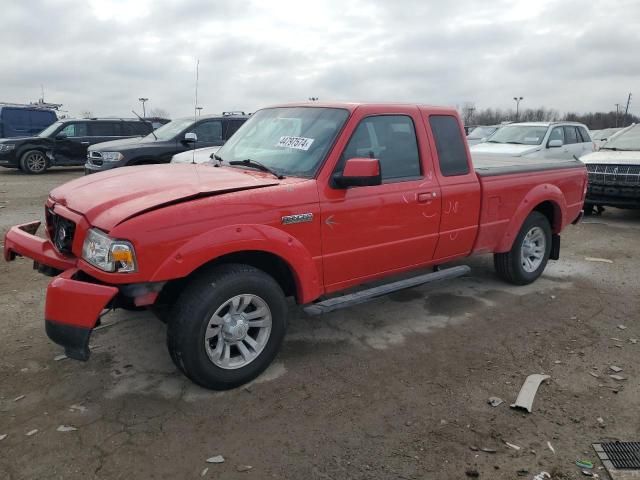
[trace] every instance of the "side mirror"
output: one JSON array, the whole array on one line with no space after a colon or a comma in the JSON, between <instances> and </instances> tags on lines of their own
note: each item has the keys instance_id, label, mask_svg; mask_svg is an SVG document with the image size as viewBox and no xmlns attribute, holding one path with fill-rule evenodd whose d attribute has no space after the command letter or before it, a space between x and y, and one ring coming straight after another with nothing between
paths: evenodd
<instances>
[{"instance_id":1,"label":"side mirror","mask_svg":"<svg viewBox=\"0 0 640 480\"><path fill-rule=\"evenodd\" d=\"M340 188L346 188L354 186L372 186L381 184L381 172L379 160L370 158L351 158L346 161L342 174L338 174L334 175L333 179L336 185Z\"/></svg>"},{"instance_id":2,"label":"side mirror","mask_svg":"<svg viewBox=\"0 0 640 480\"><path fill-rule=\"evenodd\" d=\"M186 143L193 143L197 142L197 134L193 132L190 132L186 133L183 141Z\"/></svg>"},{"instance_id":3,"label":"side mirror","mask_svg":"<svg viewBox=\"0 0 640 480\"><path fill-rule=\"evenodd\" d=\"M562 147L563 145L563 141L559 139L553 139L555 140L550 140L548 143L548 148L555 148Z\"/></svg>"},{"instance_id":4,"label":"side mirror","mask_svg":"<svg viewBox=\"0 0 640 480\"><path fill-rule=\"evenodd\" d=\"M67 135L63 133L57 133L55 137L56 140L62 140L67 138Z\"/></svg>"}]
</instances>

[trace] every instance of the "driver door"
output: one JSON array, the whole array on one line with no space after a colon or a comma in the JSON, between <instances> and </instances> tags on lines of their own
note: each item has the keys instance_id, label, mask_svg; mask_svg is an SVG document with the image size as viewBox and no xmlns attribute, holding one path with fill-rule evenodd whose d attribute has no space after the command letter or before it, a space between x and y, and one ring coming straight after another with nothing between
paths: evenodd
<instances>
[{"instance_id":1,"label":"driver door","mask_svg":"<svg viewBox=\"0 0 640 480\"><path fill-rule=\"evenodd\" d=\"M83 164L86 160L86 153L90 140L87 122L73 122L65 125L63 129L57 132L53 151L53 155L55 159L55 163L59 165Z\"/></svg>"},{"instance_id":2,"label":"driver door","mask_svg":"<svg viewBox=\"0 0 640 480\"><path fill-rule=\"evenodd\" d=\"M349 158L364 157L376 158L380 161L382 185L345 188L338 188L329 180L320 195L321 209L321 226L324 280L327 293L370 280L385 273L401 270L427 263L433 258L438 236L440 217L440 191L431 166L421 160L429 157L426 136L423 128L415 129L421 124L417 107L414 114L366 115L366 109L349 121L352 130L350 139L339 158L333 174L340 174L345 163Z\"/></svg>"}]
</instances>

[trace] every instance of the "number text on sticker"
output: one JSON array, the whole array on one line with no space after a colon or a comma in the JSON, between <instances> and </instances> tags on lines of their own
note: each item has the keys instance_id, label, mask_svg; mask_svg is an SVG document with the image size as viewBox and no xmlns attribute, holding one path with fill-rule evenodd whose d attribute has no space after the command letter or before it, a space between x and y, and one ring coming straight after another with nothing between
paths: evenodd
<instances>
[{"instance_id":1,"label":"number text on sticker","mask_svg":"<svg viewBox=\"0 0 640 480\"><path fill-rule=\"evenodd\" d=\"M290 148L302 150L307 151L310 147L314 141L314 139L302 137L288 136L282 136L276 145L277 147Z\"/></svg>"}]
</instances>

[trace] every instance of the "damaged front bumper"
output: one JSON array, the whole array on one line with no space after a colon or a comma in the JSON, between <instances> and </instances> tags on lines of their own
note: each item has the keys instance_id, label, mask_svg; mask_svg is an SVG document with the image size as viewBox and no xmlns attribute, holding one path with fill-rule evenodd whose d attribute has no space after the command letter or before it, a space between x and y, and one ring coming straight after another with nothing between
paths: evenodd
<instances>
[{"instance_id":1,"label":"damaged front bumper","mask_svg":"<svg viewBox=\"0 0 640 480\"><path fill-rule=\"evenodd\" d=\"M101 313L118 294L119 288L112 286L95 284L75 279L79 271L75 268L63 272L52 280L47 289L45 312L45 325L47 334L52 341L64 347L66 355L71 358L84 361L88 360L90 353L88 345L91 332L96 325Z\"/></svg>"},{"instance_id":2,"label":"damaged front bumper","mask_svg":"<svg viewBox=\"0 0 640 480\"><path fill-rule=\"evenodd\" d=\"M47 288L45 310L45 330L50 339L63 347L67 356L73 359L85 361L90 357L89 340L92 331L97 324L101 314L106 308L147 306L154 303L164 283L149 283L125 284L116 286L103 283L89 276L78 267L78 258L61 254L50 241L36 236L40 222L32 222L22 225L12 227L5 236L4 257L6 261L13 261L18 255L33 259L35 267L41 272L54 277Z\"/></svg>"}]
</instances>

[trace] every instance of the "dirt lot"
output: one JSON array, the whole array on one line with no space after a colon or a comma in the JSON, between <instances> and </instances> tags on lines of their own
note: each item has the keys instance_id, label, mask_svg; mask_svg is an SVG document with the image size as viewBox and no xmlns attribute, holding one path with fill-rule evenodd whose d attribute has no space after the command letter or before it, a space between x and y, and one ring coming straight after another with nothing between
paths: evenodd
<instances>
[{"instance_id":1,"label":"dirt lot","mask_svg":"<svg viewBox=\"0 0 640 480\"><path fill-rule=\"evenodd\" d=\"M110 326L93 334L94 352L89 363L54 359L62 350L47 339L43 327L44 290L49 279L34 272L26 258L0 267L0 436L0 479L181 478L394 479L462 479L471 468L487 479L531 478L545 469L559 479L583 478L573 462L580 457L596 461L589 445L603 439L639 440L640 394L639 337L640 212L609 211L565 232L561 261L551 264L543 278L531 286L516 288L494 278L490 256L471 259L472 275L433 287L413 288L371 303L313 319L296 309L291 312L289 333L276 363L251 386L223 393L200 390L176 372L165 349L165 326L148 313L115 312L104 319ZM82 174L79 170L53 171L38 177L0 170L0 234L13 224L42 217L44 200L50 188ZM548 373L552 380L540 387L531 415L509 409L527 374ZM609 378L609 365L621 366L626 382ZM495 408L486 403L489 396L499 396L506 402ZM224 455L224 464L206 464L206 458ZM609 258L613 263L586 261L585 257ZM58 432L60 425L76 427L76 431ZM473 451L471 447L496 449L496 453ZM507 447L505 441L522 447L518 450Z\"/></svg>"}]
</instances>

